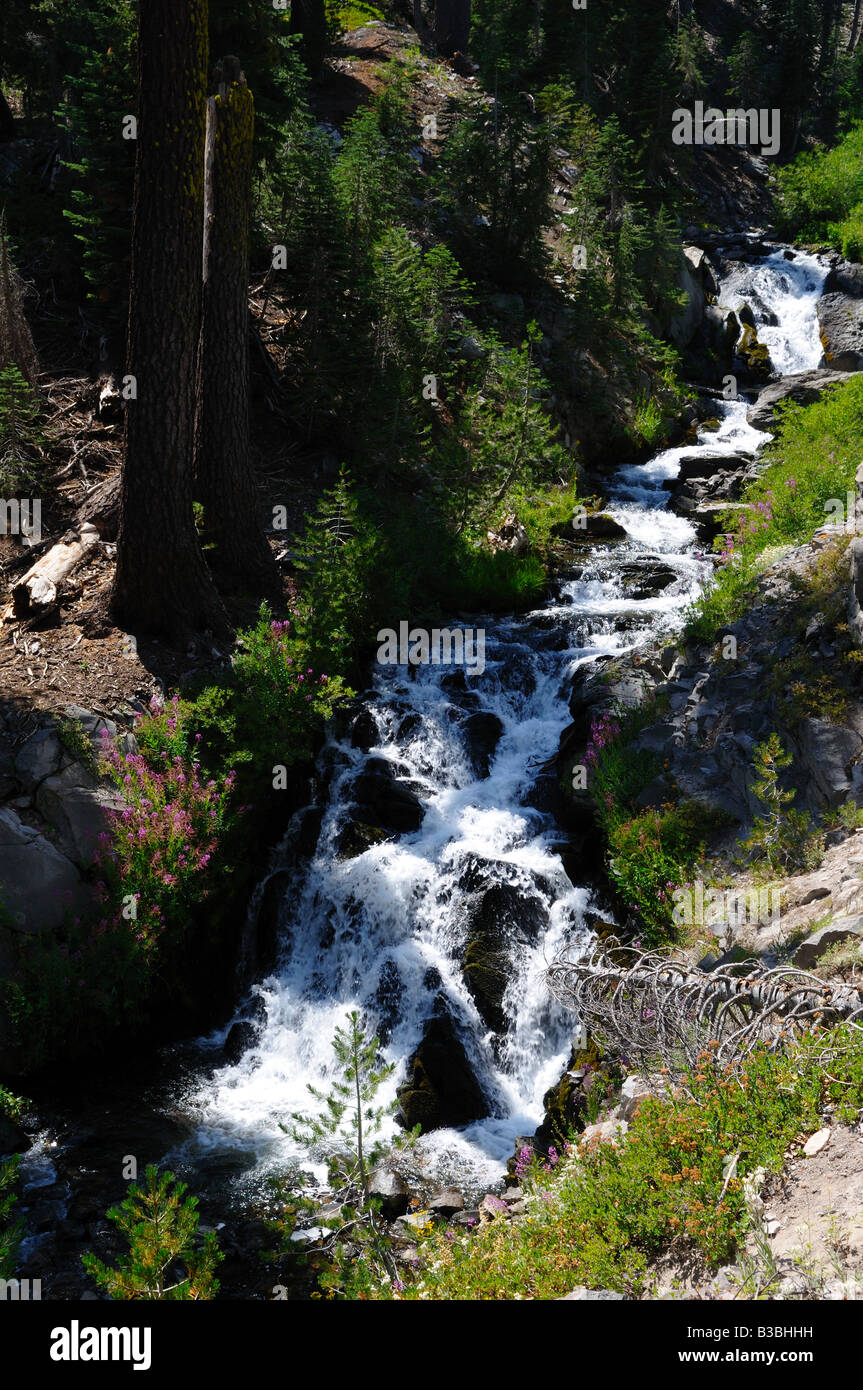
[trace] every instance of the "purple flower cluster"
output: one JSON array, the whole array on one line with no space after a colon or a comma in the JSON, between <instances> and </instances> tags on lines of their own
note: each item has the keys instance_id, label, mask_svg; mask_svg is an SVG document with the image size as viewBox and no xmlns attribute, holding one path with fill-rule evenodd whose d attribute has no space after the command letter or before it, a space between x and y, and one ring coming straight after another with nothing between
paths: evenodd
<instances>
[{"instance_id":1,"label":"purple flower cluster","mask_svg":"<svg viewBox=\"0 0 863 1390\"><path fill-rule=\"evenodd\" d=\"M610 711L605 711L592 720L589 740L585 754L585 762L594 767L599 760L602 750L612 743L621 731L621 726Z\"/></svg>"}]
</instances>

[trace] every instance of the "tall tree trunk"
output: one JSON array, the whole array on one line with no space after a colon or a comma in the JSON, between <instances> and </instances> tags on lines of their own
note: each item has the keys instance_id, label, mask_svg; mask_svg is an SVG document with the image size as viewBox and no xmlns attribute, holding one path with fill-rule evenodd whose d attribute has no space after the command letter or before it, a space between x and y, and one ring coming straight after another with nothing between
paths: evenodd
<instances>
[{"instance_id":1,"label":"tall tree trunk","mask_svg":"<svg viewBox=\"0 0 863 1390\"><path fill-rule=\"evenodd\" d=\"M15 134L15 119L4 94L0 89L0 141L5 141L14 138Z\"/></svg>"},{"instance_id":2,"label":"tall tree trunk","mask_svg":"<svg viewBox=\"0 0 863 1390\"><path fill-rule=\"evenodd\" d=\"M856 47L861 10L861 0L855 0L847 49L848 52L854 52Z\"/></svg>"},{"instance_id":3,"label":"tall tree trunk","mask_svg":"<svg viewBox=\"0 0 863 1390\"><path fill-rule=\"evenodd\" d=\"M300 56L311 78L316 78L320 73L323 64L327 41L327 33L325 0L292 0L291 7L290 32L301 35Z\"/></svg>"},{"instance_id":4,"label":"tall tree trunk","mask_svg":"<svg viewBox=\"0 0 863 1390\"><path fill-rule=\"evenodd\" d=\"M468 48L470 24L470 0L436 0L435 19L435 42L442 55L446 57L453 57L457 52L466 53Z\"/></svg>"},{"instance_id":5,"label":"tall tree trunk","mask_svg":"<svg viewBox=\"0 0 863 1390\"><path fill-rule=\"evenodd\" d=\"M204 628L223 633L230 627L200 549L192 509L193 441L196 363L201 313L204 149L208 44L206 0L139 0L139 104L127 365L137 395L126 405L126 448L112 613L124 626L183 638Z\"/></svg>"},{"instance_id":6,"label":"tall tree trunk","mask_svg":"<svg viewBox=\"0 0 863 1390\"><path fill-rule=\"evenodd\" d=\"M198 411L196 427L196 496L203 505L205 535L216 542L215 570L226 578L239 576L260 589L279 592L278 569L258 518L260 500L249 452L249 334L248 275L254 111L253 96L243 80L221 84L218 94L208 100L206 158L203 312L199 364Z\"/></svg>"}]
</instances>

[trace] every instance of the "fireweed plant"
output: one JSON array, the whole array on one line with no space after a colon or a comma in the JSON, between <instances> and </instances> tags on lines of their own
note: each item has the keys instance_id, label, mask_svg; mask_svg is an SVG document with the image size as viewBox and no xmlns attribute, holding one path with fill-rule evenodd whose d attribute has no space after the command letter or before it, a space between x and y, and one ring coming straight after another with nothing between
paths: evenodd
<instances>
[{"instance_id":1,"label":"fireweed plant","mask_svg":"<svg viewBox=\"0 0 863 1390\"><path fill-rule=\"evenodd\" d=\"M242 861L254 834L252 813L273 795L273 766L288 767L310 757L327 719L347 692L341 679L313 671L288 621L278 620L263 606L256 625L240 633L234 661L219 682L202 688L194 696L175 694L165 702L157 696L135 722L135 749L103 738L99 769L123 796L122 808L110 812L90 869L96 896L95 912L69 916L62 940L46 936L33 945L22 982L5 986L7 1008L14 1025L24 1071L51 1060L61 1049L70 1056L89 1050L120 1025L133 1030L145 1021L151 1000L183 991L183 962L201 932L200 904L213 900L231 865Z\"/></svg>"}]
</instances>

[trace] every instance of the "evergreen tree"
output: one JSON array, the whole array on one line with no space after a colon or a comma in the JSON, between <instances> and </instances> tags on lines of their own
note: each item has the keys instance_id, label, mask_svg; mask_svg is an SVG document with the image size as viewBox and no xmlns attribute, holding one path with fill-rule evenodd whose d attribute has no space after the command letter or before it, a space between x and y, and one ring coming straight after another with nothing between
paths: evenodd
<instances>
[{"instance_id":1,"label":"evergreen tree","mask_svg":"<svg viewBox=\"0 0 863 1390\"><path fill-rule=\"evenodd\" d=\"M196 1196L186 1196L187 1186L167 1171L160 1174L155 1164L146 1168L144 1185L131 1184L127 1195L121 1204L110 1209L106 1214L128 1243L129 1253L120 1258L116 1267L109 1266L89 1251L82 1256L82 1262L88 1274L115 1300L199 1301L212 1299L219 1289L214 1270L223 1258L214 1232L208 1232L200 1244L197 1237L199 1219Z\"/></svg>"},{"instance_id":2,"label":"evergreen tree","mask_svg":"<svg viewBox=\"0 0 863 1390\"><path fill-rule=\"evenodd\" d=\"M74 177L65 210L80 247L80 264L96 324L117 343L121 341L127 319L135 140L123 137L123 120L135 111L133 61L134 27L132 11L124 0L104 0L85 42L69 43L70 69L66 76L63 105L57 110L58 119L66 126L71 152L65 166Z\"/></svg>"},{"instance_id":3,"label":"evergreen tree","mask_svg":"<svg viewBox=\"0 0 863 1390\"><path fill-rule=\"evenodd\" d=\"M0 1280L9 1280L15 1276L19 1248L24 1229L22 1220L13 1215L13 1209L17 1201L18 1163L17 1157L0 1161Z\"/></svg>"}]
</instances>

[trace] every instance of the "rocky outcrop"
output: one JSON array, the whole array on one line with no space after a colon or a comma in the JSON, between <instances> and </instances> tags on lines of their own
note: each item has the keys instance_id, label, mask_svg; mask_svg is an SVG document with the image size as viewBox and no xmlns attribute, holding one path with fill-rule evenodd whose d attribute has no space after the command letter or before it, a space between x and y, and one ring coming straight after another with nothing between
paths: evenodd
<instances>
[{"instance_id":1,"label":"rocky outcrop","mask_svg":"<svg viewBox=\"0 0 863 1390\"><path fill-rule=\"evenodd\" d=\"M3 786L8 801L0 807L0 975L12 983L20 978L26 955L38 934L61 933L77 916L85 916L94 903L94 891L88 877L100 835L108 829L111 815L125 804L115 789L100 779L97 761L103 734L118 738L118 728L115 722L75 705L66 707L66 725L61 727L48 717L6 762ZM0 1009L0 1069L13 1070L15 1060L5 1052L7 1025ZM138 751L133 735L125 734L119 739L128 752Z\"/></svg>"},{"instance_id":2,"label":"rocky outcrop","mask_svg":"<svg viewBox=\"0 0 863 1390\"><path fill-rule=\"evenodd\" d=\"M696 246L687 245L682 248L683 260L677 275L677 286L686 296L685 304L671 320L668 327L668 336L677 348L686 348L692 342L701 325L707 305L707 294L718 294L718 281L704 249Z\"/></svg>"},{"instance_id":3,"label":"rocky outcrop","mask_svg":"<svg viewBox=\"0 0 863 1390\"><path fill-rule=\"evenodd\" d=\"M503 1032L506 1026L503 999L512 971L512 951L515 946L527 944L536 938L545 925L546 915L542 905L537 899L526 896L515 884L499 883L487 888L474 899L463 959L462 974L483 1020L492 1031Z\"/></svg>"},{"instance_id":4,"label":"rocky outcrop","mask_svg":"<svg viewBox=\"0 0 863 1390\"><path fill-rule=\"evenodd\" d=\"M844 383L849 379L849 373L844 371L817 369L787 376L765 387L760 393L754 405L747 413L747 420L754 428L767 431L775 427L776 421L775 407L781 401L790 400L803 405L810 404L819 399L823 392L830 387Z\"/></svg>"},{"instance_id":5,"label":"rocky outcrop","mask_svg":"<svg viewBox=\"0 0 863 1390\"><path fill-rule=\"evenodd\" d=\"M817 309L826 364L834 370L849 371L863 368L863 265L839 260L831 269L825 282L824 291Z\"/></svg>"},{"instance_id":6,"label":"rocky outcrop","mask_svg":"<svg viewBox=\"0 0 863 1390\"><path fill-rule=\"evenodd\" d=\"M397 1090L402 1119L408 1129L420 1123L423 1133L439 1128L462 1126L489 1114L489 1104L473 1071L456 1026L449 1014L442 1011L427 1023L421 1042L408 1062L407 1079Z\"/></svg>"}]
</instances>

